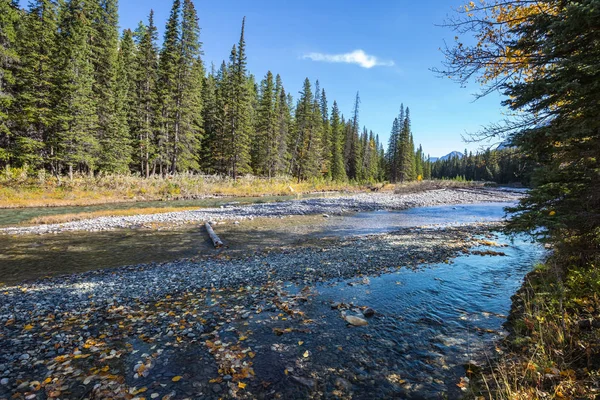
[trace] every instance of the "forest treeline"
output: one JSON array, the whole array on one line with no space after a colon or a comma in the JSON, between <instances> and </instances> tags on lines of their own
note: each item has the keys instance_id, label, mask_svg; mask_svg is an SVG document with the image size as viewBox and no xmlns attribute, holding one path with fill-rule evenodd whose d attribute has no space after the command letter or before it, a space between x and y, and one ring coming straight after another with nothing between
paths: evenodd
<instances>
[{"instance_id":1,"label":"forest treeline","mask_svg":"<svg viewBox=\"0 0 600 400\"><path fill-rule=\"evenodd\" d=\"M142 176L188 172L237 176L248 173L266 177L292 176L300 180L322 177L338 181L404 181L430 176L430 169L421 148L415 151L408 108L401 107L400 115L395 119L387 151L377 135L359 124L360 99L358 93L351 114L344 116L335 101L329 104L325 90L306 79L296 102L285 89L281 77L269 72L259 81L248 72L243 20L239 42L232 47L228 61L206 69L202 59L202 45L197 12L191 0L174 0L160 48L152 10L146 23L140 22L136 29L118 32L118 0L33 0L27 9L20 9L17 1L0 2L0 166L44 170L58 176L79 173L133 173Z\"/></svg>"},{"instance_id":2,"label":"forest treeline","mask_svg":"<svg viewBox=\"0 0 600 400\"><path fill-rule=\"evenodd\" d=\"M502 148L497 150L487 150L475 153L465 150L462 156L455 155L446 159L439 159L432 163L430 169L430 176L435 179L455 179L469 181L483 181L494 182L500 184L511 184L518 183L526 185L530 184L533 164L527 160L519 150L515 148Z\"/></svg>"}]
</instances>

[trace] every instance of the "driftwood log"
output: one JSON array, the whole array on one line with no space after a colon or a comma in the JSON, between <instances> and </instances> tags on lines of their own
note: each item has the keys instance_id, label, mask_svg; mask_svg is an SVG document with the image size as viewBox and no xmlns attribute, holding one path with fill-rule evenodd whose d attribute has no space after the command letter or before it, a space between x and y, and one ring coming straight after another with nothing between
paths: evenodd
<instances>
[{"instance_id":1,"label":"driftwood log","mask_svg":"<svg viewBox=\"0 0 600 400\"><path fill-rule=\"evenodd\" d=\"M205 227L213 243L215 248L219 248L223 246L223 243L213 229L209 222L205 222Z\"/></svg>"}]
</instances>

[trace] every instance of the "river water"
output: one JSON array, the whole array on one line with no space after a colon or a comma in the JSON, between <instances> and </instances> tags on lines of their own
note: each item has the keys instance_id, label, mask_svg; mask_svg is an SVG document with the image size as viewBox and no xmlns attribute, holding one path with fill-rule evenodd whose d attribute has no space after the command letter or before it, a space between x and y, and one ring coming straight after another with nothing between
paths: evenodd
<instances>
[{"instance_id":1,"label":"river water","mask_svg":"<svg viewBox=\"0 0 600 400\"><path fill-rule=\"evenodd\" d=\"M505 335L502 326L510 309L511 297L520 286L524 277L545 254L542 248L521 238L509 238L497 233L493 240L502 245L505 256L462 255L447 263L426 266L413 270L405 269L375 277L327 281L311 289L310 300L301 305L301 310L310 321L310 330L298 330L280 336L273 334L272 323L277 314L265 312L248 320L232 321L232 329L253 331L247 342L257 354L252 365L257 377L266 383L258 394L265 399L275 392L282 398L336 397L360 399L393 398L459 398L462 392L456 385L466 373L465 365L472 360L479 363L494 355L496 343ZM167 231L126 231L35 236L0 237L0 272L3 280L14 283L40 276L152 261L161 261L214 254L214 250L198 227L182 227ZM401 227L443 225L501 220L504 215L503 204L486 204L419 208L398 212L383 211L328 218L318 216L245 222L238 226L230 224L217 227L232 252L250 252L258 248L278 248L310 244L319 239L387 232ZM156 369L156 376L168 378L175 367L185 370L188 377L212 372L200 372L194 360L210 358L202 345L172 354L171 361ZM376 311L368 326L349 327L340 312L357 313L357 307L371 307ZM284 290L292 294L301 292L301 287L284 283ZM310 381L289 383L291 375L304 377ZM209 390L208 399L222 396ZM306 382L314 382L316 386L311 388Z\"/></svg>"}]
</instances>

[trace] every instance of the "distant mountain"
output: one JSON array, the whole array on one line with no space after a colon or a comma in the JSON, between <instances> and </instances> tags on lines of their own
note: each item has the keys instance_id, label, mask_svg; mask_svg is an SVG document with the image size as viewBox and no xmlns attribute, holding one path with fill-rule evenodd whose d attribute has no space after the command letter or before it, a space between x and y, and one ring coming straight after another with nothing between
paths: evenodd
<instances>
[{"instance_id":1,"label":"distant mountain","mask_svg":"<svg viewBox=\"0 0 600 400\"><path fill-rule=\"evenodd\" d=\"M439 158L439 160L443 161L456 157L460 158L464 157L464 154L458 151L452 151L452 152L446 155Z\"/></svg>"}]
</instances>

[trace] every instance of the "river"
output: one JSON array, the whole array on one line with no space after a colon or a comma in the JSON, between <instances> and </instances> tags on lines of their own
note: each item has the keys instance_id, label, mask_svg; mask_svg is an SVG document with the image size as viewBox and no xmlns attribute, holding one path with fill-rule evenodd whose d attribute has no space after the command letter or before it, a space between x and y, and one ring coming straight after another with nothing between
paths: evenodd
<instances>
[{"instance_id":1,"label":"river","mask_svg":"<svg viewBox=\"0 0 600 400\"><path fill-rule=\"evenodd\" d=\"M205 398L226 398L234 393L240 398L305 398L334 397L363 399L386 398L458 398L462 392L456 385L466 373L465 365L471 361L482 364L495 353L495 345L505 334L502 327L510 308L510 298L522 283L523 278L544 255L542 248L519 237L512 239L497 233L486 238L490 250L501 251L505 256L460 255L448 262L401 269L376 276L356 276L351 279L334 279L307 286L277 281L273 287L207 290L174 301L175 312L159 302L154 305L160 318L182 318L180 322L155 321L148 325L133 325L142 336L120 335L112 344L130 349L112 368L122 374L128 387L147 387L159 394L175 393L174 398L192 397L202 393ZM240 225L228 224L216 227L229 247L219 254L196 225L161 231L121 231L34 236L0 237L2 279L10 284L40 277L132 264L214 256L249 257L258 249L274 251L317 246L323 241L330 243L352 236L385 233L404 227L443 226L502 220L504 203L419 208L395 212L382 211L330 217L310 216L244 222ZM178 314L190 306L211 334L198 343L191 332L173 344L166 331L186 321ZM222 353L244 352L230 357L251 360L253 378L239 383L224 371ZM128 327L125 322L106 331L105 317L95 313L84 329L110 336ZM366 326L354 327L347 324L341 312L357 315L364 306L376 311ZM142 353L152 354L152 373L147 377L136 377L132 371ZM81 388L72 390L80 395Z\"/></svg>"}]
</instances>

